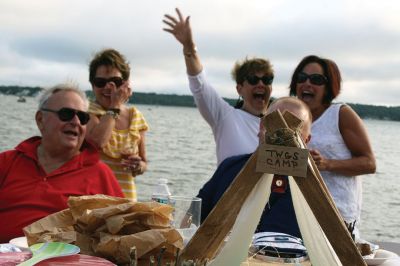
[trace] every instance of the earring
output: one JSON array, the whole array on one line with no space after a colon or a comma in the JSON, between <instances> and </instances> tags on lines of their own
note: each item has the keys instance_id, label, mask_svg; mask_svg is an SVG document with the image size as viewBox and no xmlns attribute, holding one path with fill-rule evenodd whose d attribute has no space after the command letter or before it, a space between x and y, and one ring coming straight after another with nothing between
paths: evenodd
<instances>
[{"instance_id":1,"label":"earring","mask_svg":"<svg viewBox=\"0 0 400 266\"><path fill-rule=\"evenodd\" d=\"M243 106L243 100L241 95L239 95L239 97L236 103L234 108L239 109Z\"/></svg>"}]
</instances>

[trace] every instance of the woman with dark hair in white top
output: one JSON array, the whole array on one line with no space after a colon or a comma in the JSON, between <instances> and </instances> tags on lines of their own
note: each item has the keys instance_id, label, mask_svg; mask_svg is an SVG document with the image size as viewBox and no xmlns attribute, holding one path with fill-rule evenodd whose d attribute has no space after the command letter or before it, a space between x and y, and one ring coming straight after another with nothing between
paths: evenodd
<instances>
[{"instance_id":1,"label":"woman with dark hair in white top","mask_svg":"<svg viewBox=\"0 0 400 266\"><path fill-rule=\"evenodd\" d=\"M326 184L342 216L348 225L352 226L360 221L362 194L362 184L360 175L374 173L376 169L375 160L367 132L360 118L351 107L345 104L331 103L340 94L341 84L341 76L337 65L331 60L312 55L304 58L295 69L290 83L290 94L295 95L309 106L313 117L313 121L311 130L312 138L308 146ZM357 228L354 232L357 238L358 232Z\"/></svg>"}]
</instances>

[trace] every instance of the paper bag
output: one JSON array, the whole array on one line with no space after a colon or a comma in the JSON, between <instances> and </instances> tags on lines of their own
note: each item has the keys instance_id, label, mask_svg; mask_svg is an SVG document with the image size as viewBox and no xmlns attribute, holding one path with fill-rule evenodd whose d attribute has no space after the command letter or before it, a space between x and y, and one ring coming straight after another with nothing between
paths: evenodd
<instances>
[{"instance_id":1,"label":"paper bag","mask_svg":"<svg viewBox=\"0 0 400 266\"><path fill-rule=\"evenodd\" d=\"M173 208L171 206L154 202L142 202L134 203L127 199L112 197L104 195L70 197L68 201L68 209L50 215L24 228L24 232L30 245L40 242L59 241L74 244L80 247L82 254L95 255L106 258L118 263L129 263L129 254L131 247L135 246L137 251L137 258L146 258L153 254L158 254L162 247L166 248L163 257L174 256L177 248L182 250L183 242L179 233L170 226Z\"/></svg>"}]
</instances>

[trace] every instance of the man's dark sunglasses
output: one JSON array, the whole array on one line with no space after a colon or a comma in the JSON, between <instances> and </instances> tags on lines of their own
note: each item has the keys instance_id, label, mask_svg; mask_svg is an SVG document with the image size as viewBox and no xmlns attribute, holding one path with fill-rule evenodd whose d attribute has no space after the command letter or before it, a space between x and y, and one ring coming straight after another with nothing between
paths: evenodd
<instances>
[{"instance_id":1,"label":"man's dark sunglasses","mask_svg":"<svg viewBox=\"0 0 400 266\"><path fill-rule=\"evenodd\" d=\"M116 85L117 88L121 86L123 84L124 80L122 77L115 77L107 78L109 79L99 77L95 77L92 82L95 86L99 88L103 88L105 87L107 83L112 82Z\"/></svg>"},{"instance_id":2,"label":"man's dark sunglasses","mask_svg":"<svg viewBox=\"0 0 400 266\"><path fill-rule=\"evenodd\" d=\"M323 85L327 83L327 79L324 75L318 74L311 74L309 75L303 72L300 72L297 77L297 83L302 83L306 82L307 79L309 79L311 84L321 86L319 85Z\"/></svg>"},{"instance_id":3,"label":"man's dark sunglasses","mask_svg":"<svg viewBox=\"0 0 400 266\"><path fill-rule=\"evenodd\" d=\"M261 79L264 85L271 85L273 81L274 77L272 76L265 75L261 77L255 75L253 76L247 76L246 79L250 85L257 85Z\"/></svg>"},{"instance_id":4,"label":"man's dark sunglasses","mask_svg":"<svg viewBox=\"0 0 400 266\"><path fill-rule=\"evenodd\" d=\"M70 121L75 117L73 116L77 115L81 125L86 125L90 119L90 115L86 112L80 111L70 108L64 108L66 107L59 109L58 111L50 109L44 108L39 109L42 111L56 113L59 119L64 122Z\"/></svg>"}]
</instances>

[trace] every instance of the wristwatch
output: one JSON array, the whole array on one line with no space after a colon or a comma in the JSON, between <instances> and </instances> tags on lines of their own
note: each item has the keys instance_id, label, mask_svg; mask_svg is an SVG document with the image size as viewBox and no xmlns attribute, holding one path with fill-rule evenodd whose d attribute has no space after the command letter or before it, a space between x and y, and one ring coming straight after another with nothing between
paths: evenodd
<instances>
[{"instance_id":1,"label":"wristwatch","mask_svg":"<svg viewBox=\"0 0 400 266\"><path fill-rule=\"evenodd\" d=\"M120 113L120 109L116 108L111 108L107 110L105 114L105 115L109 115L113 117L115 119L117 119Z\"/></svg>"}]
</instances>

